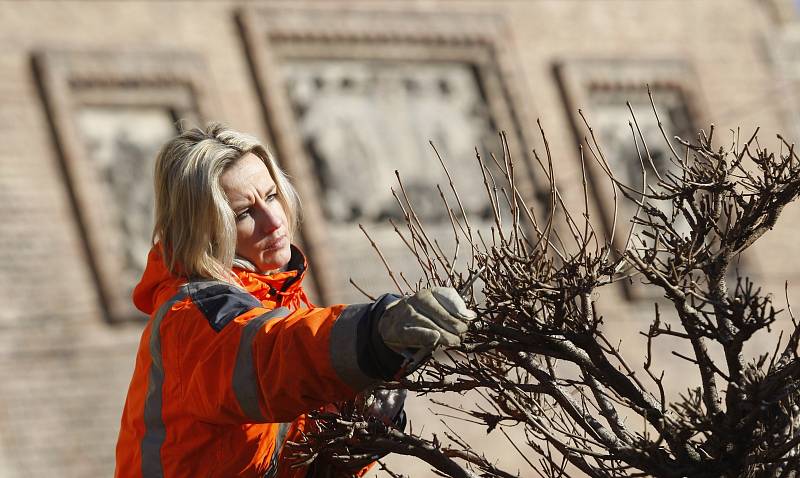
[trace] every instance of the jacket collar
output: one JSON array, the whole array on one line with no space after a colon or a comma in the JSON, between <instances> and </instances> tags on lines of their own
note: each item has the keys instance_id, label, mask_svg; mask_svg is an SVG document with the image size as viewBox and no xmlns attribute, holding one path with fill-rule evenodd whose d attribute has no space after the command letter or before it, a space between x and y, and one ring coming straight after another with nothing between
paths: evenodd
<instances>
[{"instance_id":1,"label":"jacket collar","mask_svg":"<svg viewBox=\"0 0 800 478\"><path fill-rule=\"evenodd\" d=\"M248 270L245 263L234 263L233 272L246 290L262 301L271 301L278 305L291 305L297 308L304 303L310 305L301 285L307 269L307 264L304 254L292 244L291 248L292 254L286 270L271 274L263 274L258 272L250 265L253 270ZM161 303L169 299L182 284L186 283L186 278L172 275L163 260L160 242L151 248L145 270L133 293L133 301L137 308L146 314L151 315Z\"/></svg>"},{"instance_id":2,"label":"jacket collar","mask_svg":"<svg viewBox=\"0 0 800 478\"><path fill-rule=\"evenodd\" d=\"M257 270L251 262L238 256L234 261L233 271L247 291L254 295L261 300L270 299L282 302L277 296L293 296L302 291L301 284L305 276L307 268L307 262L305 256L296 246L291 245L291 257L286 270L273 273L263 273Z\"/></svg>"}]
</instances>

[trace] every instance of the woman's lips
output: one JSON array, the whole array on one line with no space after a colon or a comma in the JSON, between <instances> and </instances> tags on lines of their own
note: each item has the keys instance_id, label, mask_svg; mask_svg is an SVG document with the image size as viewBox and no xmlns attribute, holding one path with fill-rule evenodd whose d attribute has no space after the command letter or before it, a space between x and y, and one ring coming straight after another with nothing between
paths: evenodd
<instances>
[{"instance_id":1,"label":"woman's lips","mask_svg":"<svg viewBox=\"0 0 800 478\"><path fill-rule=\"evenodd\" d=\"M285 242L288 240L286 234L283 234L277 238L272 240L264 245L263 248L264 251L270 251L274 250L279 249L285 246Z\"/></svg>"}]
</instances>

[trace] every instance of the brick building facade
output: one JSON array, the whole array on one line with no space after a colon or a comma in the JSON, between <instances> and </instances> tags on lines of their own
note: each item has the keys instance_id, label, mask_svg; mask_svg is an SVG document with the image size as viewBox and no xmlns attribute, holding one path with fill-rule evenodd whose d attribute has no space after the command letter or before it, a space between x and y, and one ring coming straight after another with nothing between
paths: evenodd
<instances>
[{"instance_id":1,"label":"brick building facade","mask_svg":"<svg viewBox=\"0 0 800 478\"><path fill-rule=\"evenodd\" d=\"M580 202L575 110L582 106L597 122L613 152L624 162L624 146L615 142L628 123L618 106L627 99L641 107L643 84L651 84L676 133L714 123L719 131L760 126L765 139L780 131L796 139L800 132L800 35L795 8L790 0L528 0L314 1L278 2L194 1L157 2L133 0L122 2L0 2L0 338L0 478L110 476L118 423L143 322L126 300L148 247L151 207L149 170L154 148L173 132L176 119L197 123L215 119L265 139L297 182L305 203L306 224L302 238L316 271L313 288L318 300L334 302L358 300L347 282L350 277L379 291L389 287L378 260L355 224L365 223L384 244L392 241L385 219L393 214L385 202L394 168L425 192L440 180L425 161L435 161L424 141L433 138L452 165L471 164L474 146L496 151L495 129L508 130L517 157L538 144L534 119L542 118L556 161L558 179L568 199ZM743 269L779 297L788 279L791 297L800 298L796 236L800 210L796 205L744 260ZM645 327L638 316L649 304L619 287L600 303L619 336L636 344L635 332ZM406 473L423 475L426 468L396 457ZM425 416L426 401L412 403L412 419ZM609 212L602 198L596 206L598 218ZM388 258L402 261L401 254L389 245ZM428 218L436 230L438 218L433 211ZM534 180L527 194L536 195Z\"/></svg>"}]
</instances>

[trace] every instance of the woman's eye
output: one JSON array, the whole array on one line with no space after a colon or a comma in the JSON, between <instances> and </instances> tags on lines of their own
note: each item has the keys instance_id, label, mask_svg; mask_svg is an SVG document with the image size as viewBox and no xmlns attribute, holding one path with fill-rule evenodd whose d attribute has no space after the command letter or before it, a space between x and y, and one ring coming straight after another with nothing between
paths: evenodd
<instances>
[{"instance_id":1,"label":"woman's eye","mask_svg":"<svg viewBox=\"0 0 800 478\"><path fill-rule=\"evenodd\" d=\"M250 210L248 209L243 211L241 211L238 215L237 213L236 220L239 221L240 221L250 216Z\"/></svg>"},{"instance_id":2,"label":"woman's eye","mask_svg":"<svg viewBox=\"0 0 800 478\"><path fill-rule=\"evenodd\" d=\"M265 201L270 201L274 200L278 198L278 194L276 193L271 193L266 196Z\"/></svg>"}]
</instances>

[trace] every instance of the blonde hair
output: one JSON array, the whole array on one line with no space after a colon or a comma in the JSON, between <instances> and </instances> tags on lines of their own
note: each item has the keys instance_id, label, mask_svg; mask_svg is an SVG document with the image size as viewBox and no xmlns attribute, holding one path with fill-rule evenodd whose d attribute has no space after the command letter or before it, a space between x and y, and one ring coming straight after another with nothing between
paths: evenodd
<instances>
[{"instance_id":1,"label":"blonde hair","mask_svg":"<svg viewBox=\"0 0 800 478\"><path fill-rule=\"evenodd\" d=\"M299 222L299 199L295 190L268 150L255 138L229 128L219 123L209 123L204 130L194 128L182 132L162 146L156 158L154 176L155 203L155 224L152 238L153 244L161 243L161 252L170 271L176 276L211 278L235 283L231 270L236 248L236 226L235 217L220 183L222 173L247 153L252 153L264 162L276 186L278 197L287 216L291 238Z\"/></svg>"}]
</instances>

